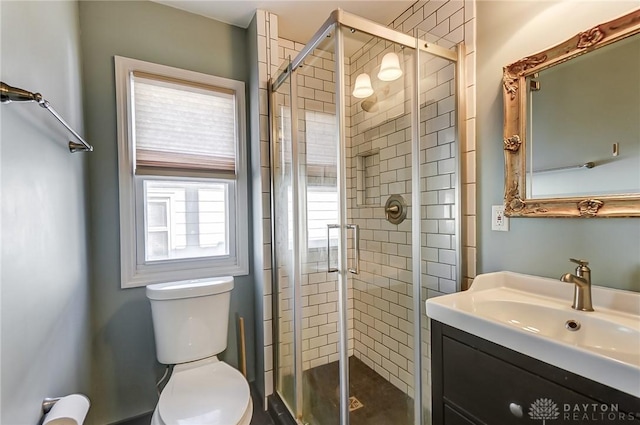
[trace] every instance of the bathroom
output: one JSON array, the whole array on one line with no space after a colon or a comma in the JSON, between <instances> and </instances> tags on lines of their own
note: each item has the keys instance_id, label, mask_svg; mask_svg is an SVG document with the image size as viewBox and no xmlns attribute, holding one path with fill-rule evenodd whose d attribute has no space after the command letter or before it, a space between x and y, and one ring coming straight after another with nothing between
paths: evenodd
<instances>
[{"instance_id":1,"label":"bathroom","mask_svg":"<svg viewBox=\"0 0 640 425\"><path fill-rule=\"evenodd\" d=\"M268 159L260 149L269 143L265 108L268 90L259 76L259 60L278 68L282 57L259 57L257 43L267 17L275 30L288 24L263 11L245 29L151 1L0 2L2 82L44 94L63 116L94 148L94 152L70 154L61 144L71 136L44 111L32 104L2 105L1 168L2 191L1 366L0 423L11 425L39 423L43 398L75 393L87 394L91 401L87 424L125 424L140 418L149 418L158 401L155 385L165 369L156 360L150 305L143 287L121 288L117 129L113 55L119 55L246 82L250 187L249 206L249 274L236 276L229 315L244 317L248 381L265 397L274 390L269 195ZM407 33L419 28L465 44L465 145L460 147L462 153L461 242L461 286L467 287L476 275L503 270L555 278L571 270L568 258L588 258L598 284L640 293L640 225L637 218L587 219L511 218L509 232L491 231L491 205L502 205L504 193L502 86L502 67L523 57L551 46L585 29L637 9L637 1L459 1L420 1L379 22ZM237 333L233 325L222 360L240 368Z\"/></svg>"}]
</instances>

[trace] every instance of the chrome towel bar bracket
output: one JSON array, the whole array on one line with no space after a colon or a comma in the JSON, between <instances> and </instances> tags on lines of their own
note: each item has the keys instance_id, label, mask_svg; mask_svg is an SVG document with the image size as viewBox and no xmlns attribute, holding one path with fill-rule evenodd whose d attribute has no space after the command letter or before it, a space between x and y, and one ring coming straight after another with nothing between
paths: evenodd
<instances>
[{"instance_id":1,"label":"chrome towel bar bracket","mask_svg":"<svg viewBox=\"0 0 640 425\"><path fill-rule=\"evenodd\" d=\"M69 125L55 110L50 104L40 93L34 93L18 88L10 86L0 81L0 103L23 102L35 102L43 108L48 110L58 121L78 139L82 143L78 143L70 141L68 145L70 152L93 152L93 147L86 142L76 131L72 129Z\"/></svg>"}]
</instances>

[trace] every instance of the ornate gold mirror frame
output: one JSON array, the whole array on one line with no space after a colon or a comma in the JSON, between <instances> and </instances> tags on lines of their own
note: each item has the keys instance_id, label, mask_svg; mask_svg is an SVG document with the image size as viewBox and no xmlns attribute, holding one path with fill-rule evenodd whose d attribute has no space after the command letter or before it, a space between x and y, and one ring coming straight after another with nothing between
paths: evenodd
<instances>
[{"instance_id":1,"label":"ornate gold mirror frame","mask_svg":"<svg viewBox=\"0 0 640 425\"><path fill-rule=\"evenodd\" d=\"M640 194L562 198L534 199L526 199L526 109L527 101L526 78L542 70L640 32L640 9L629 14L602 24L580 33L566 41L542 52L524 58L503 68L504 130L505 180L505 215L512 217L631 217L640 216Z\"/></svg>"}]
</instances>

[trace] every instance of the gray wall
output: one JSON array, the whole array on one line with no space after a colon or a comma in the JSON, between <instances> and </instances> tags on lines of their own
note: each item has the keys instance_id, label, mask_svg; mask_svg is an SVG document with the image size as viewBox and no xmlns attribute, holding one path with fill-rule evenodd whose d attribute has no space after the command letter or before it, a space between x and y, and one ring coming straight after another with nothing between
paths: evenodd
<instances>
[{"instance_id":1,"label":"gray wall","mask_svg":"<svg viewBox=\"0 0 640 425\"><path fill-rule=\"evenodd\" d=\"M574 268L568 261L569 257L589 259L595 284L640 292L640 219L588 219L518 218L509 220L511 228L509 233L491 231L491 205L501 204L503 199L504 175L502 143L502 67L523 57L537 52L598 24L626 13L638 7L638 2L548 1L478 1L477 6L477 166L479 179L477 228L479 244L478 257L478 273L507 270L556 278Z\"/></svg>"},{"instance_id":2,"label":"gray wall","mask_svg":"<svg viewBox=\"0 0 640 425\"><path fill-rule=\"evenodd\" d=\"M90 153L69 153L66 145L73 137L45 110L33 103L1 105L1 197L2 213L1 328L2 390L0 423L15 425L39 423L43 398L78 392L89 393L89 289L86 184L86 162ZM15 2L1 1L0 5L1 21L1 78L3 82L31 91L40 91L79 134L83 134L82 100L80 77L78 8L76 2Z\"/></svg>"},{"instance_id":3,"label":"gray wall","mask_svg":"<svg viewBox=\"0 0 640 425\"><path fill-rule=\"evenodd\" d=\"M92 393L94 402L89 422L102 425L154 410L157 400L155 384L163 369L156 359L149 302L143 288L120 290L116 112L113 56L118 55L244 81L248 78L245 30L151 2L82 1L80 5L80 24L82 31L82 52L87 136L95 145L96 151L90 157L92 229L92 304L93 324ZM254 297L251 276L236 278L232 297L231 314L239 313L245 318L249 379L254 379ZM232 365L237 365L235 320L230 320L229 347L221 357Z\"/></svg>"}]
</instances>

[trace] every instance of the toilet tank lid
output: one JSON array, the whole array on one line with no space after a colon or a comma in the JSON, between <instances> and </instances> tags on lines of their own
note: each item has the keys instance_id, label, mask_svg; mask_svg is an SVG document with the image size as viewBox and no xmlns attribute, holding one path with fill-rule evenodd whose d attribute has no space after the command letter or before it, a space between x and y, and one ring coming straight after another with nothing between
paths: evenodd
<instances>
[{"instance_id":1,"label":"toilet tank lid","mask_svg":"<svg viewBox=\"0 0 640 425\"><path fill-rule=\"evenodd\" d=\"M146 286L146 297L152 300L167 300L199 297L227 292L232 290L234 286L234 281L232 276L223 277L180 281L155 284Z\"/></svg>"}]
</instances>

